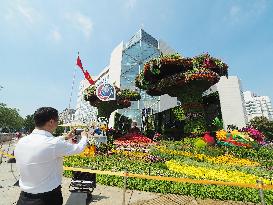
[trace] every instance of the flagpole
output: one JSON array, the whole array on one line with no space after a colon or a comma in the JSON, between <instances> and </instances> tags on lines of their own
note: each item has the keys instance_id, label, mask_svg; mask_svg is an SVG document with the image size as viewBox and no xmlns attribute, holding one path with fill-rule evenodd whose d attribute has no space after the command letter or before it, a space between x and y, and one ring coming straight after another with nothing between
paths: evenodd
<instances>
[{"instance_id":1,"label":"flagpole","mask_svg":"<svg viewBox=\"0 0 273 205\"><path fill-rule=\"evenodd\" d=\"M76 66L73 67L75 67L73 76L73 80L72 83L70 96L69 101L69 110L70 110L72 98L75 81L76 71Z\"/></svg>"},{"instance_id":2,"label":"flagpole","mask_svg":"<svg viewBox=\"0 0 273 205\"><path fill-rule=\"evenodd\" d=\"M74 66L74 71L73 78L72 82L70 95L69 99L68 112L66 114L66 118L67 120L70 112L72 97L74 88L76 73L76 66ZM71 119L69 119L70 124L71 123ZM65 128L65 133L66 131L66 126ZM78 53L79 55L79 52Z\"/></svg>"},{"instance_id":3,"label":"flagpole","mask_svg":"<svg viewBox=\"0 0 273 205\"><path fill-rule=\"evenodd\" d=\"M95 85L95 80L94 82L90 75L88 71L84 69L84 68L81 61L79 54L79 51L78 53L77 61L76 65L80 68L83 73L84 77L89 83L91 85ZM75 75L76 71L76 67L75 66L75 71L73 79L73 81L72 85L70 98L69 103L69 107L70 109L70 105L72 97L72 92L74 87ZM82 121L84 121L84 117L82 112ZM80 108L81 106L82 102L81 104L80 102Z\"/></svg>"}]
</instances>

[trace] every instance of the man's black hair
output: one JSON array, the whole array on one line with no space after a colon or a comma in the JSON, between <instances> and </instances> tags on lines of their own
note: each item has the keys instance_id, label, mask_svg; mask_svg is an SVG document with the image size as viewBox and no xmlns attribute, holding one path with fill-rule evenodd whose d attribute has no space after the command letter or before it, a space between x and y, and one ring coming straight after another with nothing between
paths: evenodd
<instances>
[{"instance_id":1,"label":"man's black hair","mask_svg":"<svg viewBox=\"0 0 273 205\"><path fill-rule=\"evenodd\" d=\"M38 109L37 109L34 114L34 118L35 126L37 127L41 127L45 125L46 123L52 119L57 121L58 119L58 111L55 109L51 107L42 107Z\"/></svg>"}]
</instances>

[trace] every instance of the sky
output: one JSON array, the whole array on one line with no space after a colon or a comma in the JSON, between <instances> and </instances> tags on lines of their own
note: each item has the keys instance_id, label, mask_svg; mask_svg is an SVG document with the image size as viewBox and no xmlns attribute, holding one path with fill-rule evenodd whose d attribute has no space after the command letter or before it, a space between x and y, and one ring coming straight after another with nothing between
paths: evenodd
<instances>
[{"instance_id":1,"label":"sky","mask_svg":"<svg viewBox=\"0 0 273 205\"><path fill-rule=\"evenodd\" d=\"M0 87L0 102L5 104L9 107L18 108L22 116L33 114L36 109L42 106L52 106L61 111L69 106L70 93L72 93L71 107L75 109L79 83L83 79L83 75L79 69L75 68L77 53L79 51L84 66L92 76L97 75L108 64L112 50L122 41L126 42L141 28L157 39L161 39L183 56L190 57L206 52L221 59L229 65L229 75L237 75L242 81L243 90L250 90L260 95L267 95L273 100L273 1L267 0L131 0L0 0ZM75 85L72 91L73 74L76 69Z\"/></svg>"}]
</instances>

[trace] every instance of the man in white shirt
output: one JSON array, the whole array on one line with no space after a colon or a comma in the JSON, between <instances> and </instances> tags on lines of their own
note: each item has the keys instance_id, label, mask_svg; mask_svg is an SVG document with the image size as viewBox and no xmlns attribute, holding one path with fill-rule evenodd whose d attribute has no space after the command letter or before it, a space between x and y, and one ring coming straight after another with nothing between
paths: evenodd
<instances>
[{"instance_id":1,"label":"man in white shirt","mask_svg":"<svg viewBox=\"0 0 273 205\"><path fill-rule=\"evenodd\" d=\"M16 160L16 164L19 169L20 175L19 184L22 191L21 192L17 205L63 205L63 200L61 190L61 184L63 169L63 156L66 156L81 153L84 149L87 143L87 134L84 130L81 134L81 139L78 144L72 144L66 141L75 135L72 131L65 137L54 137L52 134L58 126L58 112L56 109L49 107L40 107L34 114L35 128L31 134L20 139L14 150Z\"/></svg>"}]
</instances>

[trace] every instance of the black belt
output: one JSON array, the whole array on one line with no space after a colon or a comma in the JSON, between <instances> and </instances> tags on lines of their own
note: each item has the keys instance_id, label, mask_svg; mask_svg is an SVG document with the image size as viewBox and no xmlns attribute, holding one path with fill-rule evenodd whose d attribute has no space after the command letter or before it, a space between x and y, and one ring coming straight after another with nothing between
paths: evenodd
<instances>
[{"instance_id":1,"label":"black belt","mask_svg":"<svg viewBox=\"0 0 273 205\"><path fill-rule=\"evenodd\" d=\"M34 199L43 197L48 196L54 194L58 192L61 192L61 185L56 188L48 192L40 193L35 194L29 193L22 191L23 196L25 196L25 197Z\"/></svg>"}]
</instances>

